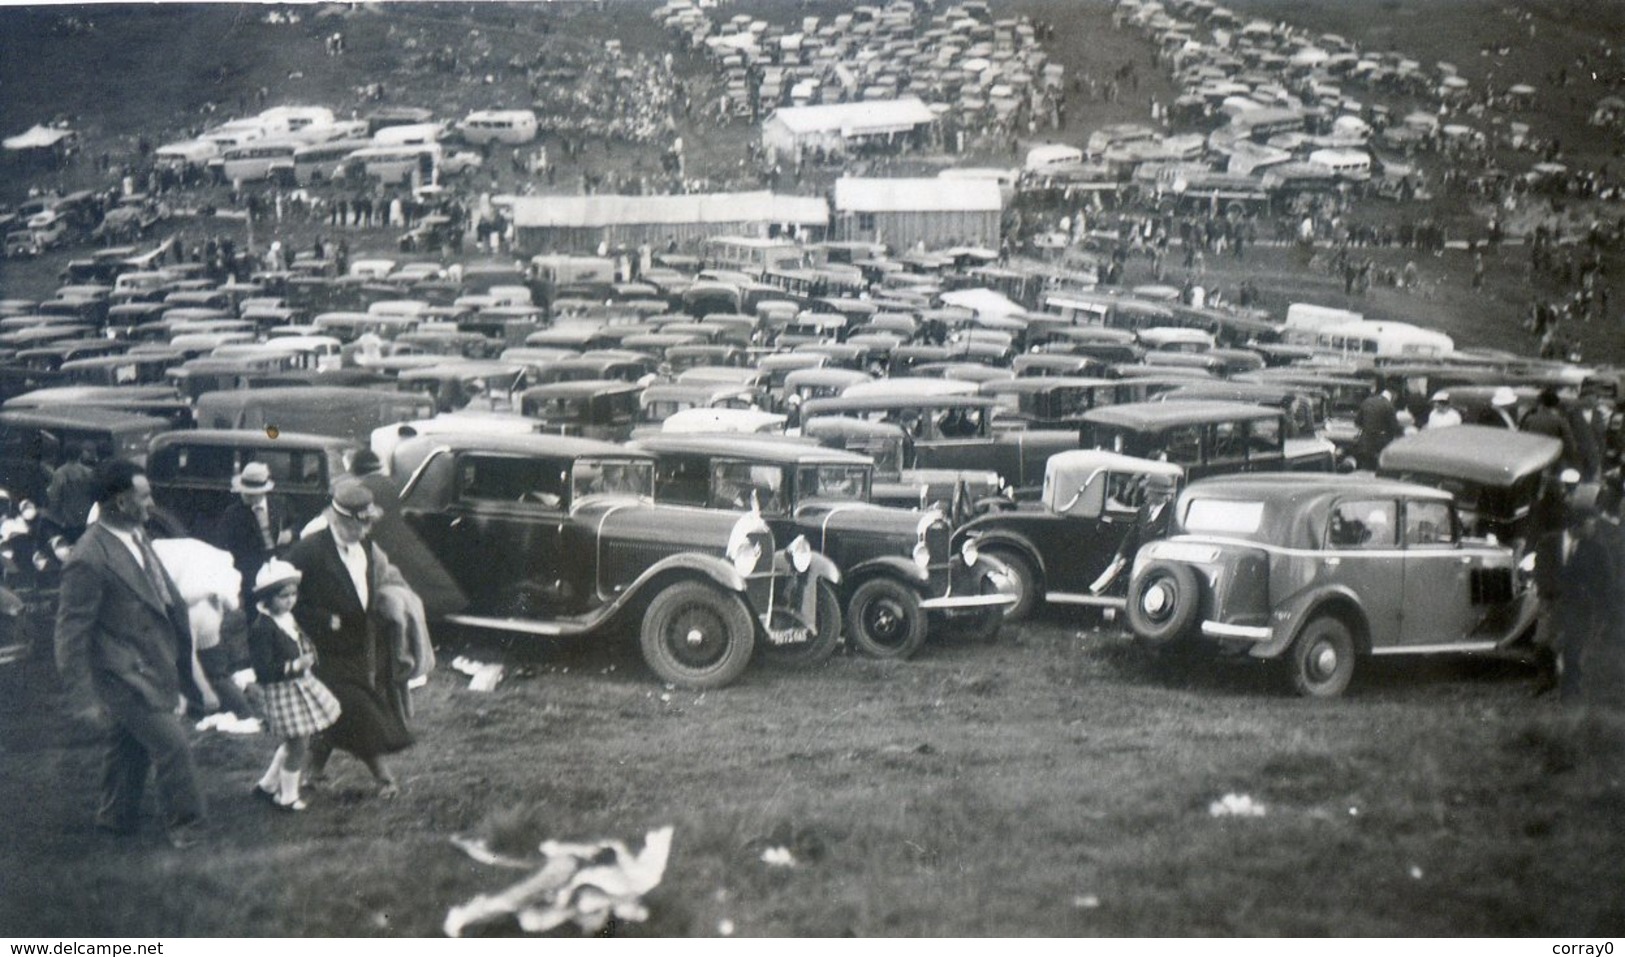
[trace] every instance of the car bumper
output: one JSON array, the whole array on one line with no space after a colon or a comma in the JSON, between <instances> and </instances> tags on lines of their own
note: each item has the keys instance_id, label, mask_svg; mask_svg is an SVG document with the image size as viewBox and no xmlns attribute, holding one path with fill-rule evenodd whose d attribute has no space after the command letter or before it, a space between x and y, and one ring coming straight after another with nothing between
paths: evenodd
<instances>
[{"instance_id":1,"label":"car bumper","mask_svg":"<svg viewBox=\"0 0 1625 957\"><path fill-rule=\"evenodd\" d=\"M1275 634L1274 629L1269 626L1253 626L1232 624L1209 620L1201 623L1201 633L1206 637L1227 641L1256 642L1264 642L1273 639Z\"/></svg>"}]
</instances>

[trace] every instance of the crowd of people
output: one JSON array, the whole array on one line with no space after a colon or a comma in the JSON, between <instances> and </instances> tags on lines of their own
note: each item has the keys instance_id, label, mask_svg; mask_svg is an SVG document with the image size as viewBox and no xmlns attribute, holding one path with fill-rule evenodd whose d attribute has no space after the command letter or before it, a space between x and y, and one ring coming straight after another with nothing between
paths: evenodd
<instances>
[{"instance_id":1,"label":"crowd of people","mask_svg":"<svg viewBox=\"0 0 1625 957\"><path fill-rule=\"evenodd\" d=\"M368 769L380 798L393 798L401 788L386 759L411 745L409 682L433 669L420 598L374 537L388 513L378 504L375 489L389 501L398 493L371 454L362 452L332 490L328 507L318 519L296 530L270 494L276 485L262 462L246 465L231 486L238 496L207 535L230 559L241 585L220 628L220 641L205 648L205 629L196 628L172 563L160 558L147 529L154 502L143 467L127 460L77 461L71 478L94 509L62 570L55 640L57 661L74 719L106 740L95 827L119 837L137 833L148 772L154 772L169 842L179 849L199 842L207 814L184 716L237 711L260 719L279 743L266 770L249 792L280 813L306 810L308 789L322 786L334 751L350 753ZM231 680L232 665L246 657L254 677L246 696Z\"/></svg>"}]
</instances>

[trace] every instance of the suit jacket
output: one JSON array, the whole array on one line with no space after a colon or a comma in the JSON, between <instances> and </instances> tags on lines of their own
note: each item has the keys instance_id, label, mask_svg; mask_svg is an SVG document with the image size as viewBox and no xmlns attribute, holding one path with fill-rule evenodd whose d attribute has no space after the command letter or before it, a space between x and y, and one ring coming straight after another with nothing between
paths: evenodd
<instances>
[{"instance_id":1,"label":"suit jacket","mask_svg":"<svg viewBox=\"0 0 1625 957\"><path fill-rule=\"evenodd\" d=\"M205 699L194 672L192 640L185 603L168 574L161 571L168 595L160 595L148 575L122 541L100 524L93 524L77 542L62 570L55 638L56 659L72 705L76 710L98 700L117 716L125 708L172 711L180 694L197 703Z\"/></svg>"},{"instance_id":2,"label":"suit jacket","mask_svg":"<svg viewBox=\"0 0 1625 957\"><path fill-rule=\"evenodd\" d=\"M230 553L238 570L244 572L244 589L251 590L253 573L277 552L275 548L267 550L253 510L239 499L226 508L212 531L209 542ZM291 526L286 507L273 496L267 499L271 532L273 541Z\"/></svg>"},{"instance_id":3,"label":"suit jacket","mask_svg":"<svg viewBox=\"0 0 1625 957\"><path fill-rule=\"evenodd\" d=\"M332 679L356 681L375 688L378 684L381 656L372 608L381 587L399 577L369 538L363 542L367 557L368 602L362 604L331 531L325 528L299 540L288 552L286 559L302 572L294 618L317 651L321 664L317 674L325 681Z\"/></svg>"}]
</instances>

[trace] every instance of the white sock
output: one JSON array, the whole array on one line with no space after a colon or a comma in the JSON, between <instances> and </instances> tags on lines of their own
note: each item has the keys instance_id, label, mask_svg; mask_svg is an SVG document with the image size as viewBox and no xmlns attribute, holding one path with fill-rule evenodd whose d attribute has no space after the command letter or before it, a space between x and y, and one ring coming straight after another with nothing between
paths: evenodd
<instances>
[{"instance_id":1,"label":"white sock","mask_svg":"<svg viewBox=\"0 0 1625 957\"><path fill-rule=\"evenodd\" d=\"M300 770L282 770L280 777L280 792L278 796L279 802L285 805L296 803L300 798Z\"/></svg>"},{"instance_id":2,"label":"white sock","mask_svg":"<svg viewBox=\"0 0 1625 957\"><path fill-rule=\"evenodd\" d=\"M287 752L286 744L278 746L268 767L257 784L263 790L273 793L277 792L285 772L284 768Z\"/></svg>"}]
</instances>

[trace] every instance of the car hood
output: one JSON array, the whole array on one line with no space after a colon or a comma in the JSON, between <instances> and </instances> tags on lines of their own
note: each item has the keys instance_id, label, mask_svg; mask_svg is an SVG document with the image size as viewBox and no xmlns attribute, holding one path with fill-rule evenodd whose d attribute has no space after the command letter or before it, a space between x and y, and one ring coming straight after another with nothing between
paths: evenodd
<instances>
[{"instance_id":1,"label":"car hood","mask_svg":"<svg viewBox=\"0 0 1625 957\"><path fill-rule=\"evenodd\" d=\"M737 524L751 513L659 505L632 498L604 498L585 503L572 511L572 521L602 537L633 540L650 544L680 544L691 550L722 554Z\"/></svg>"}]
</instances>

